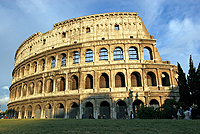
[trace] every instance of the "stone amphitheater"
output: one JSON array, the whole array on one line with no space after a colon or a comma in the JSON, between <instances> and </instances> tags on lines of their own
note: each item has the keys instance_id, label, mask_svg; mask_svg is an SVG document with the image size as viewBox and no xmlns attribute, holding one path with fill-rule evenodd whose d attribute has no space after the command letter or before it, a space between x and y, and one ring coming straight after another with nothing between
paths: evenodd
<instances>
[{"instance_id":1,"label":"stone amphitheater","mask_svg":"<svg viewBox=\"0 0 200 134\"><path fill-rule=\"evenodd\" d=\"M145 105L155 107L161 106L168 99L179 99L179 93L177 87L177 67L168 61L162 61L156 46L156 40L153 35L150 35L138 13L132 12L116 12L112 13L107 13L84 16L67 20L54 24L52 29L45 33L37 32L24 41L17 50L15 56L15 67L12 73L12 84L10 87L10 96L8 104L9 116L11 118L89 118L89 115L93 114L94 118L103 117L113 119L119 119L123 118L124 109L127 109L128 113L132 110L137 117L137 111L141 105Z\"/></svg>"}]
</instances>

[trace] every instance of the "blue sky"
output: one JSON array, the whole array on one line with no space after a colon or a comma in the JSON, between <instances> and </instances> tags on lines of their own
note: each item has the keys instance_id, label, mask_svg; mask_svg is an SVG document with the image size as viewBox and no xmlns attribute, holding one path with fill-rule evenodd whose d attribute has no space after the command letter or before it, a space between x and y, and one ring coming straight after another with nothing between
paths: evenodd
<instances>
[{"instance_id":1,"label":"blue sky","mask_svg":"<svg viewBox=\"0 0 200 134\"><path fill-rule=\"evenodd\" d=\"M171 61L171 63L176 65L179 61L186 74L188 71L188 64L189 56L192 54L195 66L197 67L200 61L200 1L198 0L126 0L72 0L55 0L57 1L49 0L0 0L0 72L0 100L1 110L5 111L7 109L6 105L9 97L9 87L12 81L12 71L14 67L14 56L17 49L22 42L30 36L38 31L44 33L53 28L53 24L69 19L87 15L111 12L138 12L151 36L152 34L157 40L157 47L162 59Z\"/></svg>"}]
</instances>

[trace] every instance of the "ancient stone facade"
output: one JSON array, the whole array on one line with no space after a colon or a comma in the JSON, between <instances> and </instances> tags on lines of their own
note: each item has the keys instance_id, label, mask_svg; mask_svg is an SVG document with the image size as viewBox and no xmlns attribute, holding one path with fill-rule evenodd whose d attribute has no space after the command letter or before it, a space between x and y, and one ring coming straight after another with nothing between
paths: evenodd
<instances>
[{"instance_id":1,"label":"ancient stone facade","mask_svg":"<svg viewBox=\"0 0 200 134\"><path fill-rule=\"evenodd\" d=\"M133 110L137 116L137 109L144 104L150 106L160 106L168 99L172 98L179 99L177 87L176 75L177 67L172 64L168 61L162 61L160 56L156 47L156 40L153 36L149 34L143 22L136 12L118 12L114 13L108 13L91 15L67 20L53 25L53 29L45 33L37 32L23 42L16 51L15 60L15 67L12 74L13 76L12 84L10 87L10 96L8 104L9 113L10 117L21 118L76 118L82 118L83 113L87 119L91 113L97 119L98 115L114 119L119 118L123 118L124 109L127 109L129 113Z\"/></svg>"}]
</instances>

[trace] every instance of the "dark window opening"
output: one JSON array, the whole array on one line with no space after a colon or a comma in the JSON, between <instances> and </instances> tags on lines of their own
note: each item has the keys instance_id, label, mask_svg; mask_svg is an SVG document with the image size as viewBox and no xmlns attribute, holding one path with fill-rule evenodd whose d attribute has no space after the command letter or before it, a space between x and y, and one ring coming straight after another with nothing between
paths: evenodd
<instances>
[{"instance_id":1,"label":"dark window opening","mask_svg":"<svg viewBox=\"0 0 200 134\"><path fill-rule=\"evenodd\" d=\"M65 91L65 78L62 77L60 83L60 91Z\"/></svg>"},{"instance_id":2,"label":"dark window opening","mask_svg":"<svg viewBox=\"0 0 200 134\"><path fill-rule=\"evenodd\" d=\"M85 89L93 89L93 79L92 75L88 74L85 81Z\"/></svg>"},{"instance_id":3,"label":"dark window opening","mask_svg":"<svg viewBox=\"0 0 200 134\"><path fill-rule=\"evenodd\" d=\"M62 38L65 38L66 37L66 33L64 31L62 34Z\"/></svg>"},{"instance_id":4,"label":"dark window opening","mask_svg":"<svg viewBox=\"0 0 200 134\"><path fill-rule=\"evenodd\" d=\"M161 78L162 76L162 86L170 86L170 84L169 75L165 72L163 72Z\"/></svg>"},{"instance_id":5,"label":"dark window opening","mask_svg":"<svg viewBox=\"0 0 200 134\"><path fill-rule=\"evenodd\" d=\"M49 80L49 93L52 92L53 92L53 80Z\"/></svg>"},{"instance_id":6,"label":"dark window opening","mask_svg":"<svg viewBox=\"0 0 200 134\"><path fill-rule=\"evenodd\" d=\"M33 71L37 72L37 62L34 62L34 68L35 70Z\"/></svg>"},{"instance_id":7,"label":"dark window opening","mask_svg":"<svg viewBox=\"0 0 200 134\"><path fill-rule=\"evenodd\" d=\"M43 45L45 45L46 41L46 39L43 40Z\"/></svg>"},{"instance_id":8,"label":"dark window opening","mask_svg":"<svg viewBox=\"0 0 200 134\"><path fill-rule=\"evenodd\" d=\"M156 80L156 76L155 75L153 72L148 72L147 75L147 85L150 86L157 86Z\"/></svg>"},{"instance_id":9,"label":"dark window opening","mask_svg":"<svg viewBox=\"0 0 200 134\"><path fill-rule=\"evenodd\" d=\"M130 38L133 38L133 36L130 36Z\"/></svg>"},{"instance_id":10,"label":"dark window opening","mask_svg":"<svg viewBox=\"0 0 200 134\"><path fill-rule=\"evenodd\" d=\"M103 73L100 78L100 88L109 88L109 78L107 74L105 73Z\"/></svg>"},{"instance_id":11,"label":"dark window opening","mask_svg":"<svg viewBox=\"0 0 200 134\"><path fill-rule=\"evenodd\" d=\"M119 25L116 24L115 26L115 30L119 30Z\"/></svg>"},{"instance_id":12,"label":"dark window opening","mask_svg":"<svg viewBox=\"0 0 200 134\"><path fill-rule=\"evenodd\" d=\"M45 67L45 60L43 58L42 63L42 71L44 71Z\"/></svg>"},{"instance_id":13,"label":"dark window opening","mask_svg":"<svg viewBox=\"0 0 200 134\"><path fill-rule=\"evenodd\" d=\"M90 27L86 28L86 33L90 33L90 28L88 28Z\"/></svg>"},{"instance_id":14,"label":"dark window opening","mask_svg":"<svg viewBox=\"0 0 200 134\"><path fill-rule=\"evenodd\" d=\"M141 87L142 86L141 81L141 77L139 73L137 72L133 72L131 75L131 87Z\"/></svg>"},{"instance_id":15,"label":"dark window opening","mask_svg":"<svg viewBox=\"0 0 200 134\"><path fill-rule=\"evenodd\" d=\"M72 77L72 90L74 90L78 89L78 77L74 75Z\"/></svg>"},{"instance_id":16,"label":"dark window opening","mask_svg":"<svg viewBox=\"0 0 200 134\"><path fill-rule=\"evenodd\" d=\"M125 87L125 78L123 74L124 73L117 73L115 77L115 87Z\"/></svg>"}]
</instances>

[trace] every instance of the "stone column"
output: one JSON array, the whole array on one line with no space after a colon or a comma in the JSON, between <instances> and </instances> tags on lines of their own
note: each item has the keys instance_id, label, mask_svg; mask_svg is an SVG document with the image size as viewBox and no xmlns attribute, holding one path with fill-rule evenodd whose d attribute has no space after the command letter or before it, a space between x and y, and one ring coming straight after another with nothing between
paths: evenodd
<instances>
[{"instance_id":1,"label":"stone column","mask_svg":"<svg viewBox=\"0 0 200 134\"><path fill-rule=\"evenodd\" d=\"M60 66L59 67L60 63L58 62L61 62L59 57L57 53L55 56L55 68L59 68Z\"/></svg>"},{"instance_id":2,"label":"stone column","mask_svg":"<svg viewBox=\"0 0 200 134\"><path fill-rule=\"evenodd\" d=\"M37 89L36 85L37 86L36 80L33 81L35 81L34 84L34 91L33 95L36 95L37 93L36 89Z\"/></svg>"},{"instance_id":3,"label":"stone column","mask_svg":"<svg viewBox=\"0 0 200 134\"><path fill-rule=\"evenodd\" d=\"M160 77L159 72L159 68L157 68L156 71L157 75L156 73L157 77L157 82L158 88L160 91L160 87L162 87L161 75Z\"/></svg>"},{"instance_id":4,"label":"stone column","mask_svg":"<svg viewBox=\"0 0 200 134\"><path fill-rule=\"evenodd\" d=\"M64 78L66 78L65 87L65 91L67 91L69 87L68 85L69 81L69 77L68 79L69 75L68 77L68 72L65 72L66 77Z\"/></svg>"},{"instance_id":5,"label":"stone column","mask_svg":"<svg viewBox=\"0 0 200 134\"><path fill-rule=\"evenodd\" d=\"M54 76L53 81L53 93L55 93L56 89L56 78Z\"/></svg>"},{"instance_id":6,"label":"stone column","mask_svg":"<svg viewBox=\"0 0 200 134\"><path fill-rule=\"evenodd\" d=\"M70 118L68 116L68 112L67 101L65 101L65 117L63 118Z\"/></svg>"},{"instance_id":7,"label":"stone column","mask_svg":"<svg viewBox=\"0 0 200 134\"><path fill-rule=\"evenodd\" d=\"M170 68L170 76L169 77L171 78L168 78L172 81L170 81L170 85L173 89L175 85L174 86L173 75L173 68Z\"/></svg>"},{"instance_id":8,"label":"stone column","mask_svg":"<svg viewBox=\"0 0 200 134\"><path fill-rule=\"evenodd\" d=\"M157 43L153 43L152 46L152 50L153 48L152 53L152 60L153 60L157 59L155 53L155 48L154 48L156 44Z\"/></svg>"},{"instance_id":9,"label":"stone column","mask_svg":"<svg viewBox=\"0 0 200 134\"><path fill-rule=\"evenodd\" d=\"M54 112L55 113L54 109L55 109L53 105L51 110L52 110L51 118L55 118Z\"/></svg>"},{"instance_id":10,"label":"stone column","mask_svg":"<svg viewBox=\"0 0 200 134\"><path fill-rule=\"evenodd\" d=\"M21 111L19 111L18 114L18 119L21 119Z\"/></svg>"},{"instance_id":11,"label":"stone column","mask_svg":"<svg viewBox=\"0 0 200 134\"><path fill-rule=\"evenodd\" d=\"M45 84L46 86L45 80L44 73L43 75L43 79L41 87L42 85L42 94L46 93L45 92Z\"/></svg>"},{"instance_id":12,"label":"stone column","mask_svg":"<svg viewBox=\"0 0 200 134\"><path fill-rule=\"evenodd\" d=\"M20 98L23 97L23 91L24 83L22 81L21 90L21 94Z\"/></svg>"},{"instance_id":13,"label":"stone column","mask_svg":"<svg viewBox=\"0 0 200 134\"><path fill-rule=\"evenodd\" d=\"M41 107L41 114L40 118L42 119L45 118L44 115L44 109L45 108Z\"/></svg>"},{"instance_id":14,"label":"stone column","mask_svg":"<svg viewBox=\"0 0 200 134\"><path fill-rule=\"evenodd\" d=\"M138 42L139 46L138 54L140 62L143 62L144 58L143 53L142 45L143 44L139 43Z\"/></svg>"}]
</instances>

